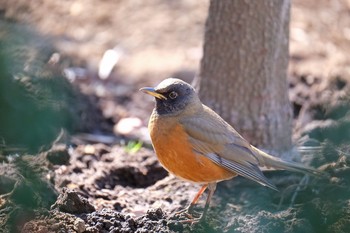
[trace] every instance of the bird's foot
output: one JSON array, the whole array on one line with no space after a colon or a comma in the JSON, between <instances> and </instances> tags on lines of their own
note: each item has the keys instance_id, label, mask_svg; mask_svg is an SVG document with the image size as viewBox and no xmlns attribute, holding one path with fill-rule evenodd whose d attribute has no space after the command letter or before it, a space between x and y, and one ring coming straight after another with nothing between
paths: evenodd
<instances>
[{"instance_id":1,"label":"bird's foot","mask_svg":"<svg viewBox=\"0 0 350 233\"><path fill-rule=\"evenodd\" d=\"M196 224L203 220L204 218L203 214L199 214L199 213L194 211L192 207L193 206L190 206L177 212L173 215L175 216L179 218L180 218L179 222L186 224L192 224L190 225ZM182 218L187 218L185 219L181 219ZM198 216L200 217L197 217Z\"/></svg>"},{"instance_id":2,"label":"bird's foot","mask_svg":"<svg viewBox=\"0 0 350 233\"><path fill-rule=\"evenodd\" d=\"M173 215L178 216L184 214L189 214L190 210L190 207L186 207L188 208L185 208L174 213L176 214Z\"/></svg>"},{"instance_id":3,"label":"bird's foot","mask_svg":"<svg viewBox=\"0 0 350 233\"><path fill-rule=\"evenodd\" d=\"M188 215L188 219L180 220L179 221L180 223L185 224L190 224L192 227L192 225L200 223L202 220L203 222L204 217L203 219L202 215L199 217L193 217L192 215Z\"/></svg>"}]
</instances>

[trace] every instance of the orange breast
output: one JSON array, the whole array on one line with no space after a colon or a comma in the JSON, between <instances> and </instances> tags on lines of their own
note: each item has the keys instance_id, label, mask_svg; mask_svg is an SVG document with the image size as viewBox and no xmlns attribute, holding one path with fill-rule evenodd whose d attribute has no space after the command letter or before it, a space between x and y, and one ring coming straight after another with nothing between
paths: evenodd
<instances>
[{"instance_id":1,"label":"orange breast","mask_svg":"<svg viewBox=\"0 0 350 233\"><path fill-rule=\"evenodd\" d=\"M153 146L160 162L170 173L187 180L200 183L208 183L228 179L237 175L215 164L211 160L200 154L194 153L187 136L185 132L180 124L174 124L173 122L164 120L157 118L151 118L149 125L149 128Z\"/></svg>"}]
</instances>

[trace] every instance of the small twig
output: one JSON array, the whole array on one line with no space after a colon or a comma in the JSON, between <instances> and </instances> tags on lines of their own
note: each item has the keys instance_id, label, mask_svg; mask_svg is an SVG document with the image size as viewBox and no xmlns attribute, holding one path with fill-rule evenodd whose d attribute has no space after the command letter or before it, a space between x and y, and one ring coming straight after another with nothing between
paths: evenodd
<instances>
[{"instance_id":1,"label":"small twig","mask_svg":"<svg viewBox=\"0 0 350 233\"><path fill-rule=\"evenodd\" d=\"M290 208L293 205L297 196L300 191L305 190L309 181L309 175L304 175L304 176L300 181L291 199L291 201ZM301 188L302 187L304 188Z\"/></svg>"},{"instance_id":2,"label":"small twig","mask_svg":"<svg viewBox=\"0 0 350 233\"><path fill-rule=\"evenodd\" d=\"M304 176L300 181L299 183L295 185L291 185L286 188L282 193L282 195L279 203L277 209L280 209L284 200L284 198L286 191L295 187L296 187L291 199L291 203L290 205L291 207L294 203L297 196L300 191L305 190L309 181L309 175L304 175Z\"/></svg>"}]
</instances>

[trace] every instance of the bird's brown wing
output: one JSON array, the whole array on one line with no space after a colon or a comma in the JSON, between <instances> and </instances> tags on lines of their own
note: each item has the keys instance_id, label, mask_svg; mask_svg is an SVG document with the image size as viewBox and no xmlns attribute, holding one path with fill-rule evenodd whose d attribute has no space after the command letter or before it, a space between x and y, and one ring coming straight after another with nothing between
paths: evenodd
<instances>
[{"instance_id":1,"label":"bird's brown wing","mask_svg":"<svg viewBox=\"0 0 350 233\"><path fill-rule=\"evenodd\" d=\"M194 117L188 117L182 118L180 122L183 126L189 136L189 140L193 146L193 150L197 153L207 157L217 164L233 172L257 182L273 189L277 189L274 185L268 181L259 168L259 165L263 166L264 162L260 155L254 151L249 143L242 137L228 124L218 115L208 107L204 106L204 111L199 113Z\"/></svg>"}]
</instances>

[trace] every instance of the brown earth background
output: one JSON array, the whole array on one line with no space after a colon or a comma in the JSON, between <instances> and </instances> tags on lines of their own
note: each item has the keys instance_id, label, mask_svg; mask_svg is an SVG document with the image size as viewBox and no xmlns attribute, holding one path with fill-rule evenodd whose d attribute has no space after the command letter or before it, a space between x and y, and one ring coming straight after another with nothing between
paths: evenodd
<instances>
[{"instance_id":1,"label":"brown earth background","mask_svg":"<svg viewBox=\"0 0 350 233\"><path fill-rule=\"evenodd\" d=\"M1 143L0 172L0 225L3 232L350 232L350 149L348 145L350 138L349 98L350 64L350 0L293 1L290 29L289 93L294 113L294 140L302 161L325 171L330 176L319 178L309 177L282 171L270 171L265 174L281 191L275 192L241 178L220 183L214 196L207 223L192 225L179 223L173 213L186 206L200 186L182 181L170 175L159 165L149 140L147 124L153 105L152 99L138 92L139 87L155 85L170 75L191 82L198 69L202 53L204 27L209 1L183 0L179 1L159 0L140 1L136 0L103 1L93 0L58 1L48 0L3 0L0 4L0 37L4 53L0 67L14 75L2 77L2 98L18 107L14 110L4 104L0 124L6 125L10 140ZM107 79L102 79L97 75L104 52L112 49L118 54L118 61ZM21 119L29 112L35 112L28 122ZM31 143L31 150L26 151L16 139L24 144ZM51 131L45 131L53 122L58 126ZM13 80L22 81L19 90ZM60 125L67 126L68 130L60 131ZM37 126L46 129L37 131ZM202 198L199 207L205 202Z\"/></svg>"}]
</instances>

